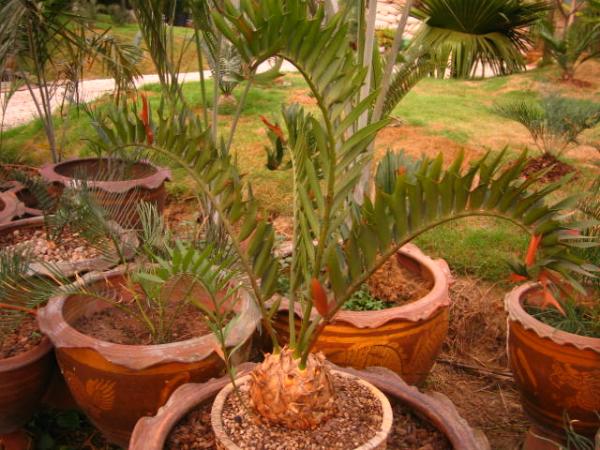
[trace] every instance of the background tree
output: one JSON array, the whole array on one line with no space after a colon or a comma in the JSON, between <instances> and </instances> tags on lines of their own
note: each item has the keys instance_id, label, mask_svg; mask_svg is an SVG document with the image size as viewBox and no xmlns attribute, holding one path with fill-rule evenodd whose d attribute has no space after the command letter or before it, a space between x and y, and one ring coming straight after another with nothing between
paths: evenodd
<instances>
[{"instance_id":1,"label":"background tree","mask_svg":"<svg viewBox=\"0 0 600 450\"><path fill-rule=\"evenodd\" d=\"M553 60L557 63L561 70L561 79L565 81L574 81L577 68L587 60L600 57L600 3L596 0L591 1L573 0L568 4L560 0L556 0L556 10L560 20L556 21L547 21L542 22L539 33L544 41L545 48Z\"/></svg>"},{"instance_id":2,"label":"background tree","mask_svg":"<svg viewBox=\"0 0 600 450\"><path fill-rule=\"evenodd\" d=\"M117 93L131 86L134 78L139 75L134 63L139 59L139 47L121 43L105 32L98 34L90 27L85 16L81 15L75 7L77 3L70 0L48 0L44 1L20 0L5 0L0 7L0 70L1 80L9 85L3 96L3 111L7 108L11 97L15 90L24 85L30 94L44 129L53 161L60 161L61 154L52 113L55 105L70 101L77 102L79 85L84 73L85 63L97 59L101 60L107 70L115 79Z\"/></svg>"}]
</instances>

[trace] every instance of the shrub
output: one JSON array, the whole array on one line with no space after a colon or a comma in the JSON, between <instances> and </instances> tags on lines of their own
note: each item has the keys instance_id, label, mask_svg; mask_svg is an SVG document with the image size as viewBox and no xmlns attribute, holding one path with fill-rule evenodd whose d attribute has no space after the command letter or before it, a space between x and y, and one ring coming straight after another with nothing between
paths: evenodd
<instances>
[{"instance_id":1,"label":"shrub","mask_svg":"<svg viewBox=\"0 0 600 450\"><path fill-rule=\"evenodd\" d=\"M536 145L542 152L551 154L558 157L567 149L570 144L576 144L578 138L583 131L594 127L600 123L600 104L594 102L553 95L549 95L537 100L515 100L495 105L494 110L498 115L518 122L528 129Z\"/></svg>"}]
</instances>

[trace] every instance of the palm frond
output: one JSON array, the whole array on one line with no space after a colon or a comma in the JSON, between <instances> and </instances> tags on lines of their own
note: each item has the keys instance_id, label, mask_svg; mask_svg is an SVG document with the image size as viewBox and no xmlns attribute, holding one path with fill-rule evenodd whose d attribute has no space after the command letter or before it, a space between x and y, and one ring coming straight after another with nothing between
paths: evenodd
<instances>
[{"instance_id":1,"label":"palm frond","mask_svg":"<svg viewBox=\"0 0 600 450\"><path fill-rule=\"evenodd\" d=\"M20 249L16 250L3 248L0 252L0 336L15 329L19 325L25 314L35 313L36 309L45 303L49 298L57 293L57 285L50 278L31 276L29 269L31 264L36 261L31 252L26 249ZM59 274L57 280L62 279Z\"/></svg>"},{"instance_id":2,"label":"palm frond","mask_svg":"<svg viewBox=\"0 0 600 450\"><path fill-rule=\"evenodd\" d=\"M469 78L475 76L477 70L491 70L493 74L508 74L525 69L522 54L529 42L527 31L528 27L536 22L549 7L548 1L498 0L422 0L412 13L425 23L414 38L414 45L423 45L430 48L438 67L438 73L443 77L448 69L452 77Z\"/></svg>"},{"instance_id":3,"label":"palm frond","mask_svg":"<svg viewBox=\"0 0 600 450\"><path fill-rule=\"evenodd\" d=\"M399 64L395 66L391 81L389 86L387 95L384 101L383 112L384 117L390 114L398 103L405 97L418 82L427 76L434 70L435 66L430 56L422 51L418 51L416 55L412 52L408 53Z\"/></svg>"}]
</instances>

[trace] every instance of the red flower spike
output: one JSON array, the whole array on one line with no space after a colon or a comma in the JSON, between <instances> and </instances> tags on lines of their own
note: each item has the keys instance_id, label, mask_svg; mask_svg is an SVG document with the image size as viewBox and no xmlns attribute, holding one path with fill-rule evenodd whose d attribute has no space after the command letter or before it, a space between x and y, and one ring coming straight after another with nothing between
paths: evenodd
<instances>
[{"instance_id":1,"label":"red flower spike","mask_svg":"<svg viewBox=\"0 0 600 450\"><path fill-rule=\"evenodd\" d=\"M535 262L536 256L542 237L541 235L534 235L531 240L526 254L525 261L525 265L528 267L532 266Z\"/></svg>"},{"instance_id":2,"label":"red flower spike","mask_svg":"<svg viewBox=\"0 0 600 450\"><path fill-rule=\"evenodd\" d=\"M142 109L141 120L144 124L147 141L148 144L152 146L154 138L153 132L151 128L150 123L149 107L148 100L145 94L141 94L142 102Z\"/></svg>"},{"instance_id":3,"label":"red flower spike","mask_svg":"<svg viewBox=\"0 0 600 450\"><path fill-rule=\"evenodd\" d=\"M326 293L320 282L317 278L311 278L311 295L314 304L317 310L321 316L326 316L329 310L329 307Z\"/></svg>"},{"instance_id":4,"label":"red flower spike","mask_svg":"<svg viewBox=\"0 0 600 450\"><path fill-rule=\"evenodd\" d=\"M549 274L545 271L539 274L539 281L542 286L542 301L539 307L545 309L551 306L555 308L564 316L567 316L564 310L560 304L556 299L548 287L549 279Z\"/></svg>"},{"instance_id":5,"label":"red flower spike","mask_svg":"<svg viewBox=\"0 0 600 450\"><path fill-rule=\"evenodd\" d=\"M527 277L515 273L511 273L509 276L509 282L517 283L519 282L526 281L527 279Z\"/></svg>"},{"instance_id":6,"label":"red flower spike","mask_svg":"<svg viewBox=\"0 0 600 450\"><path fill-rule=\"evenodd\" d=\"M279 125L270 123L266 117L262 115L259 115L260 119L281 141L285 143L286 142L284 133L283 132Z\"/></svg>"}]
</instances>

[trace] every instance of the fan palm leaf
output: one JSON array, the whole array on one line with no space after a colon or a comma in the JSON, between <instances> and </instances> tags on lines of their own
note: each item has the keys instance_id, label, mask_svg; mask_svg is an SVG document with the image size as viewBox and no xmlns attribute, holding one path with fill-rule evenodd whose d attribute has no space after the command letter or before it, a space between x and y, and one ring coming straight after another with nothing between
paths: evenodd
<instances>
[{"instance_id":1,"label":"fan palm leaf","mask_svg":"<svg viewBox=\"0 0 600 450\"><path fill-rule=\"evenodd\" d=\"M528 27L537 21L548 8L548 2L537 0L532 1L514 0L423 0L413 11L414 16L425 22L415 38L416 44L429 46L435 55L440 75L444 75L448 67L452 76L464 78L473 77L478 68L489 69L495 74L506 74L519 71L525 67L522 54L529 42L527 31Z\"/></svg>"}]
</instances>

